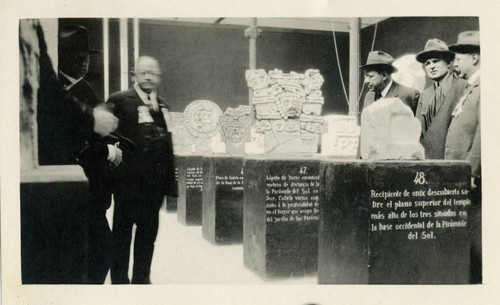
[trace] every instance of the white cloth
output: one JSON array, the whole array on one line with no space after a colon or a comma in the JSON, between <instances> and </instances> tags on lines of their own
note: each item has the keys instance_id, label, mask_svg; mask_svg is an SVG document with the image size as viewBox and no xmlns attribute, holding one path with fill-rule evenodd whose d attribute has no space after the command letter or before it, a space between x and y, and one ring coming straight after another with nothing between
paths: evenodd
<instances>
[{"instance_id":1,"label":"white cloth","mask_svg":"<svg viewBox=\"0 0 500 305\"><path fill-rule=\"evenodd\" d=\"M389 83L381 92L382 99L383 98L385 98L389 90L393 83L393 82L392 78Z\"/></svg>"},{"instance_id":2,"label":"white cloth","mask_svg":"<svg viewBox=\"0 0 500 305\"><path fill-rule=\"evenodd\" d=\"M68 75L61 71L58 72L61 74L69 80L71 84L69 85L64 86L64 89L67 90L68 90L75 85L84 78L81 77L77 79L76 79Z\"/></svg>"},{"instance_id":3,"label":"white cloth","mask_svg":"<svg viewBox=\"0 0 500 305\"><path fill-rule=\"evenodd\" d=\"M107 160L113 162L115 160L116 156L116 149L118 148L113 145L108 144L107 146L108 148L108 155Z\"/></svg>"},{"instance_id":4,"label":"white cloth","mask_svg":"<svg viewBox=\"0 0 500 305\"><path fill-rule=\"evenodd\" d=\"M471 75L468 80L468 84L465 90L465 94L461 97L454 110L452 113L452 117L456 118L460 115L463 110L463 106L469 93L470 93L468 89L473 85L475 81L479 78L480 74L480 70L479 69Z\"/></svg>"}]
</instances>

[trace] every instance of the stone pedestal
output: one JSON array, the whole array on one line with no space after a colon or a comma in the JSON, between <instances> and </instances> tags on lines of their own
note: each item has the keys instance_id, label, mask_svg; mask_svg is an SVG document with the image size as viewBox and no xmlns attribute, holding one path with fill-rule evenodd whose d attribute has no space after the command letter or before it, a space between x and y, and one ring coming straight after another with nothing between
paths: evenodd
<instances>
[{"instance_id":1,"label":"stone pedestal","mask_svg":"<svg viewBox=\"0 0 500 305\"><path fill-rule=\"evenodd\" d=\"M166 196L166 208L167 212L174 213L177 211L177 197ZM177 182L178 184L178 157L174 155L175 179Z\"/></svg>"},{"instance_id":2,"label":"stone pedestal","mask_svg":"<svg viewBox=\"0 0 500 305\"><path fill-rule=\"evenodd\" d=\"M319 161L308 158L268 159L268 157L245 158L244 169L243 229L244 265L264 278L303 276L316 273L317 269L317 238L319 218Z\"/></svg>"},{"instance_id":3,"label":"stone pedestal","mask_svg":"<svg viewBox=\"0 0 500 305\"><path fill-rule=\"evenodd\" d=\"M202 201L202 230L203 238L215 244L233 244L242 243L243 233L243 157L219 156L204 157L204 165Z\"/></svg>"},{"instance_id":4,"label":"stone pedestal","mask_svg":"<svg viewBox=\"0 0 500 305\"><path fill-rule=\"evenodd\" d=\"M87 280L87 256L89 204L88 183L82 169L78 166L45 166L29 172L22 173L20 189L21 209L21 271L23 284L85 284Z\"/></svg>"},{"instance_id":5,"label":"stone pedestal","mask_svg":"<svg viewBox=\"0 0 500 305\"><path fill-rule=\"evenodd\" d=\"M203 177L203 156L197 155L181 155L176 157L178 168L178 178L179 196L177 202L177 218L179 222L185 225L201 225L202 215L202 199Z\"/></svg>"},{"instance_id":6,"label":"stone pedestal","mask_svg":"<svg viewBox=\"0 0 500 305\"><path fill-rule=\"evenodd\" d=\"M466 162L424 161L371 162L363 161L322 161L320 168L322 189L320 198L321 216L319 234L318 277L319 284L450 284L469 283L469 254L468 211L471 205L470 196L470 167Z\"/></svg>"}]
</instances>

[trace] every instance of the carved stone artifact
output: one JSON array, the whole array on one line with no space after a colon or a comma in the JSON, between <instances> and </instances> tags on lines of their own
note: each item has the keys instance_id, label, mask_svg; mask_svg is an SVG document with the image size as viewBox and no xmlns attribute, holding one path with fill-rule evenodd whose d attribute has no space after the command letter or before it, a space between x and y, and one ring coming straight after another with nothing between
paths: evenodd
<instances>
[{"instance_id":1,"label":"carved stone artifact","mask_svg":"<svg viewBox=\"0 0 500 305\"><path fill-rule=\"evenodd\" d=\"M328 132L322 135L321 155L325 155L339 157L355 158L357 156L358 150L360 132L360 128L357 124L356 116L340 115L330 115L324 117L328 124Z\"/></svg>"},{"instance_id":2,"label":"carved stone artifact","mask_svg":"<svg viewBox=\"0 0 500 305\"><path fill-rule=\"evenodd\" d=\"M184 112L184 125L188 132L194 137L195 151L197 153L212 153L211 148L211 138L219 132L218 124L219 118L222 114L222 112L218 105L208 100L196 100L187 106Z\"/></svg>"},{"instance_id":3,"label":"carved stone artifact","mask_svg":"<svg viewBox=\"0 0 500 305\"><path fill-rule=\"evenodd\" d=\"M226 145L226 152L230 154L245 154L244 143L251 141L250 140L250 125L251 121L250 116L250 106L239 105L241 106L234 108L229 107L219 119L219 125L223 141Z\"/></svg>"},{"instance_id":4,"label":"carved stone artifact","mask_svg":"<svg viewBox=\"0 0 500 305\"><path fill-rule=\"evenodd\" d=\"M376 102L364 109L361 115L361 155L363 159L394 159L398 160L413 159L424 159L424 147L420 144L421 126L419 120L414 117L411 109L407 106L398 98L387 98Z\"/></svg>"},{"instance_id":5,"label":"carved stone artifact","mask_svg":"<svg viewBox=\"0 0 500 305\"><path fill-rule=\"evenodd\" d=\"M303 74L294 72L286 73L276 69L266 73L263 69L246 71L246 77L248 86L253 92L251 103L255 106L256 116L255 128L257 132L265 134L265 152L269 154L275 153L286 154L316 153L318 148L319 134L326 132L327 124L320 116L324 101L321 90L324 80L318 70L310 69Z\"/></svg>"}]
</instances>

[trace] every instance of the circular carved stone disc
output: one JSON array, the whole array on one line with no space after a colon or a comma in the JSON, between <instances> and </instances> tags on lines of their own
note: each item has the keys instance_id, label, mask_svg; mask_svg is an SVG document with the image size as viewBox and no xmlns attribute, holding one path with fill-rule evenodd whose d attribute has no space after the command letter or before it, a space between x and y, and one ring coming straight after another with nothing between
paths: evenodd
<instances>
[{"instance_id":1,"label":"circular carved stone disc","mask_svg":"<svg viewBox=\"0 0 500 305\"><path fill-rule=\"evenodd\" d=\"M184 112L184 120L186 129L195 137L206 137L210 138L216 134L218 130L218 122L219 118L222 114L222 111L217 104L208 100L196 100L187 106Z\"/></svg>"}]
</instances>

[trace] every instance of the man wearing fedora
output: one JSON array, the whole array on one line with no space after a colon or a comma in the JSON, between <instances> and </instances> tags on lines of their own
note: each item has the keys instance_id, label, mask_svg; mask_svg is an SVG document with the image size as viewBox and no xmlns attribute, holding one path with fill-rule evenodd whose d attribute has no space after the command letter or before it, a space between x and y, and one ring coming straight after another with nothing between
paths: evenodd
<instances>
[{"instance_id":1,"label":"man wearing fedora","mask_svg":"<svg viewBox=\"0 0 500 305\"><path fill-rule=\"evenodd\" d=\"M416 117L421 121L422 133L420 141L425 150L425 155L426 159L444 159L444 155L446 138L451 120L451 114L463 92L467 82L459 78L457 73L452 69L451 64L455 58L455 54L449 50L447 45L442 41L438 39L430 39L427 42L423 51L417 54L416 58L418 62L422 63L427 76L432 80L432 84L425 89L420 96L416 113Z\"/></svg>"},{"instance_id":2,"label":"man wearing fedora","mask_svg":"<svg viewBox=\"0 0 500 305\"><path fill-rule=\"evenodd\" d=\"M481 238L481 150L480 127L480 46L479 31L467 31L459 34L457 43L449 46L449 49L455 53L455 62L454 66L460 77L468 81L463 95L459 99L457 104L452 113L452 117L446 140L445 149L445 159L454 160L466 160L470 162L471 168L471 198L472 204L469 213L469 226L471 233L471 283L482 283L482 261Z\"/></svg>"},{"instance_id":3,"label":"man wearing fedora","mask_svg":"<svg viewBox=\"0 0 500 305\"><path fill-rule=\"evenodd\" d=\"M360 67L364 70L365 81L370 91L365 94L363 109L382 98L398 98L411 109L414 114L416 110L419 96L418 90L404 86L392 80L392 73L396 72L396 68L392 64L394 60L392 56L382 51L373 51L369 53L367 61L365 65Z\"/></svg>"},{"instance_id":4,"label":"man wearing fedora","mask_svg":"<svg viewBox=\"0 0 500 305\"><path fill-rule=\"evenodd\" d=\"M122 159L122 151L106 138L102 138L117 128L118 119L106 109L97 95L84 78L87 74L91 55L101 52L90 49L88 32L84 26L72 26L61 29L59 35L59 80L65 91L71 96L75 98L80 105L83 113L92 113L88 118L94 122L93 130L87 130L78 122L73 121L73 117L68 117L63 128L66 133L69 146L67 158L71 161L76 159L83 168L88 178L89 185L88 228L88 237L87 284L103 284L111 264L111 231L106 216L106 210L110 207L111 201L112 175L110 170L120 164Z\"/></svg>"}]
</instances>

